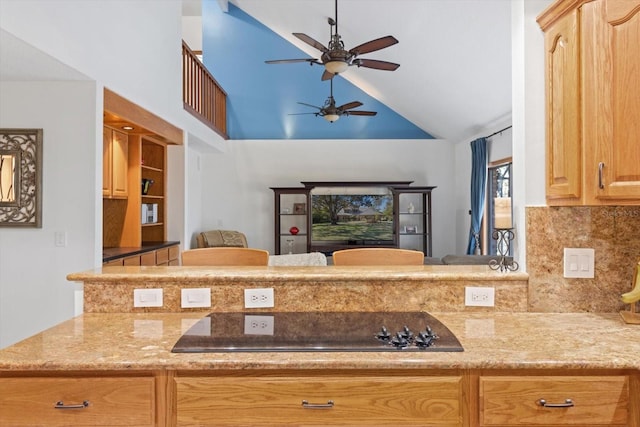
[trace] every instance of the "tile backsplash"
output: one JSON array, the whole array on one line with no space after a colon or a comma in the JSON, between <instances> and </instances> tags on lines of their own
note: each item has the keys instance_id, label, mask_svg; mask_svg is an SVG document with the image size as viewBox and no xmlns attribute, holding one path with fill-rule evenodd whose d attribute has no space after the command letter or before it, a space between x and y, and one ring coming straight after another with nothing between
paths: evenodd
<instances>
[{"instance_id":1,"label":"tile backsplash","mask_svg":"<svg viewBox=\"0 0 640 427\"><path fill-rule=\"evenodd\" d=\"M620 301L620 295L631 289L635 266L640 258L640 206L613 206L609 207L527 207L526 212L527 242L527 271L529 275L529 310L536 312L618 312L626 306ZM595 252L595 277L591 279L563 278L563 256L564 248L593 248Z\"/></svg>"}]
</instances>

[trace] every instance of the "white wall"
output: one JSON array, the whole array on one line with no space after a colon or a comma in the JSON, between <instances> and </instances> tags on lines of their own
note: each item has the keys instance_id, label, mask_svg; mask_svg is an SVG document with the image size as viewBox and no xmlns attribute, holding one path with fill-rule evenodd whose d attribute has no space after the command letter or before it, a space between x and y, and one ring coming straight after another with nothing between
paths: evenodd
<instances>
[{"instance_id":1,"label":"white wall","mask_svg":"<svg viewBox=\"0 0 640 427\"><path fill-rule=\"evenodd\" d=\"M103 139L94 129L97 118L96 103L96 86L94 82L0 82L0 128L43 128L42 228L0 228L0 348L74 316L74 292L82 286L66 281L67 273L93 268L95 262L96 216L101 210L101 193L97 191L96 170L102 170L97 164L96 142ZM55 247L54 232L66 232L67 247Z\"/></svg>"},{"instance_id":2,"label":"white wall","mask_svg":"<svg viewBox=\"0 0 640 427\"><path fill-rule=\"evenodd\" d=\"M432 194L434 257L453 253L456 230L451 213L453 203L455 167L454 162L453 145L441 140L289 140L267 140L263 141L234 141L228 145L228 153L201 155L202 197L202 229L237 229L245 233L251 246L274 251L274 193L269 187L302 186L301 181L365 181L414 180L413 185L436 186Z\"/></svg>"},{"instance_id":3,"label":"white wall","mask_svg":"<svg viewBox=\"0 0 640 427\"><path fill-rule=\"evenodd\" d=\"M36 0L24 1L0 0L0 27L112 90L175 125L190 132L216 148L223 140L205 125L183 110L182 98L181 43L182 37L181 0L130 0L124 1L102 0L81 1L73 0Z\"/></svg>"}]
</instances>

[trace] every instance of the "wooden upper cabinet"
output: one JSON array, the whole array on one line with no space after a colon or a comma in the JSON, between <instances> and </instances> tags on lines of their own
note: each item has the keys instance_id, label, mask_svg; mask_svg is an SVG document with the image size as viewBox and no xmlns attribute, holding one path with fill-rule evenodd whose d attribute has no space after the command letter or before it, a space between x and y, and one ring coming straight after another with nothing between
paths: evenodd
<instances>
[{"instance_id":1,"label":"wooden upper cabinet","mask_svg":"<svg viewBox=\"0 0 640 427\"><path fill-rule=\"evenodd\" d=\"M588 3L583 6L584 76L585 121L584 126L585 144L592 147L585 155L586 166L585 180L587 191L587 204L640 204L640 0L608 0Z\"/></svg>"},{"instance_id":2,"label":"wooden upper cabinet","mask_svg":"<svg viewBox=\"0 0 640 427\"><path fill-rule=\"evenodd\" d=\"M103 131L103 197L112 198L128 198L128 135L104 126Z\"/></svg>"},{"instance_id":3,"label":"wooden upper cabinet","mask_svg":"<svg viewBox=\"0 0 640 427\"><path fill-rule=\"evenodd\" d=\"M581 198L582 162L580 115L580 85L579 15L579 10L574 10L553 24L545 33L546 95L548 115L546 129L547 135L546 150L547 148L546 180L547 198L557 204L576 202Z\"/></svg>"},{"instance_id":4,"label":"wooden upper cabinet","mask_svg":"<svg viewBox=\"0 0 640 427\"><path fill-rule=\"evenodd\" d=\"M552 205L606 205L640 204L640 79L637 74L640 69L640 0L597 0L593 1L559 0L546 9L537 19L545 33L547 165L546 182L547 204Z\"/></svg>"},{"instance_id":5,"label":"wooden upper cabinet","mask_svg":"<svg viewBox=\"0 0 640 427\"><path fill-rule=\"evenodd\" d=\"M103 176L102 191L103 197L111 197L112 175L112 170L111 163L112 165L111 146L111 129L103 126Z\"/></svg>"}]
</instances>

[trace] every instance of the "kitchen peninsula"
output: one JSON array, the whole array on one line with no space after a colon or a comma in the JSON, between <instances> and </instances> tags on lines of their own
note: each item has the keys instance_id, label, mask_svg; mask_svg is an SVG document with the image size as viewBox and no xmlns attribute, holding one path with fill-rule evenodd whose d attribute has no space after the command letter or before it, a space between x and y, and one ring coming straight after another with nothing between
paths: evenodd
<instances>
[{"instance_id":1,"label":"kitchen peninsula","mask_svg":"<svg viewBox=\"0 0 640 427\"><path fill-rule=\"evenodd\" d=\"M373 268L333 267L202 268L198 267L112 267L68 275L69 280L85 282L85 313L0 351L0 425L48 424L103 425L400 425L466 426L493 425L612 425L640 427L640 327L623 323L618 313L526 313L526 273L496 273L487 267L422 266ZM275 308L250 310L257 314L272 311L427 311L454 332L465 350L461 352L307 352L171 353L172 347L185 332L210 312L243 311L243 288L274 288ZM496 307L464 307L458 291L469 285L495 287ZM180 288L208 287L211 291L212 308L186 309L180 307ZM163 308L133 308L133 289L160 288L164 290Z\"/></svg>"}]
</instances>

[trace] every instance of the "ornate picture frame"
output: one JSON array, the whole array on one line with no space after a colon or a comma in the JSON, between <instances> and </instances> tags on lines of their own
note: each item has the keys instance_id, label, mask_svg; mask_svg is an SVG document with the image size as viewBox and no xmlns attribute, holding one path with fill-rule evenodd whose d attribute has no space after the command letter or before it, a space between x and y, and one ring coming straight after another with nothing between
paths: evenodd
<instances>
[{"instance_id":1,"label":"ornate picture frame","mask_svg":"<svg viewBox=\"0 0 640 427\"><path fill-rule=\"evenodd\" d=\"M0 227L25 227L42 228L42 157L43 129L0 129Z\"/></svg>"}]
</instances>

